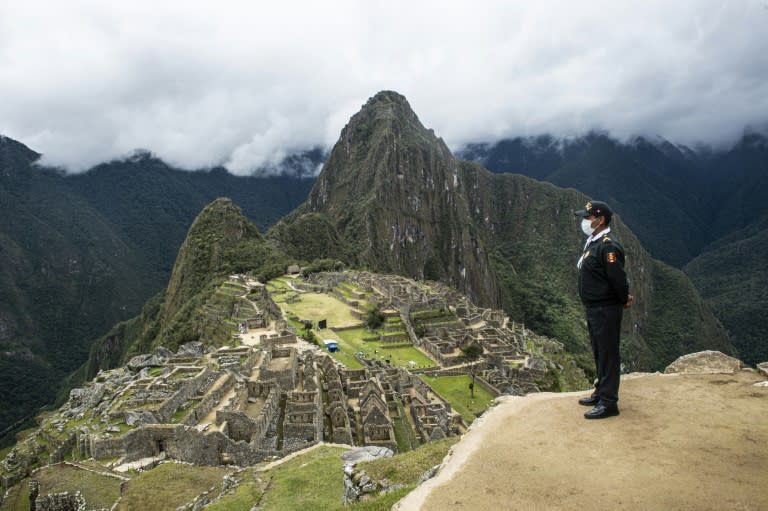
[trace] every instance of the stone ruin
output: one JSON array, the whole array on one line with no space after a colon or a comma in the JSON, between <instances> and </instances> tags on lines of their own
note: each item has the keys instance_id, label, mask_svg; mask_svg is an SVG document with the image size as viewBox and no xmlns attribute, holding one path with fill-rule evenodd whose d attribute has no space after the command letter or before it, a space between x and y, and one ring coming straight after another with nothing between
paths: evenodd
<instances>
[{"instance_id":1,"label":"stone ruin","mask_svg":"<svg viewBox=\"0 0 768 511\"><path fill-rule=\"evenodd\" d=\"M267 459L280 457L323 441L362 446L377 445L397 451L396 427L408 427L421 444L465 432L467 426L458 414L413 371L358 357L363 369L347 369L319 350L299 352L296 335L282 318L269 322L278 332L261 336L259 346L224 347L206 352L204 343L183 344L175 354L162 347L152 353L133 358L125 368L102 372L85 388L72 390L68 403L54 416L42 422L38 434L50 453L48 463L60 461L67 455L104 461L114 468L162 457L196 464L248 466ZM501 311L479 308L450 287L433 283L427 285L401 277L358 272L312 274L302 287L330 292L346 281L363 291L341 295L348 304L364 297L392 316L399 316L408 340L432 358L438 367L415 369L428 374L466 374L471 367L476 373L476 381L496 396L503 392L520 394L539 390L533 380L544 375L550 365L526 351L526 329L511 323ZM3 485L7 488L19 480L42 455L33 440L17 447L2 461ZM256 293L248 293L271 318L276 306L261 287ZM475 364L466 364L461 349L474 344L483 347L483 355ZM85 425L67 428L72 421L84 421ZM256 324L247 319L242 327L247 330ZM552 351L563 348L550 341Z\"/></svg>"},{"instance_id":2,"label":"stone ruin","mask_svg":"<svg viewBox=\"0 0 768 511\"><path fill-rule=\"evenodd\" d=\"M308 287L329 292L345 282L350 282L368 294L368 299L382 310L393 311L399 316L408 335L406 339L398 336L393 342L410 341L435 361L440 369L416 371L431 374L456 374L469 372L463 350L474 343L483 348L481 360L476 363L478 383L494 395L507 394L522 395L540 390L537 383L555 366L541 357L535 356L526 349L526 340L531 336L524 326L510 322L503 311L478 307L456 290L442 283L431 282L427 285L401 276L350 271L346 272L320 272L310 276ZM564 350L563 344L551 339L537 338L537 343L546 353L556 353Z\"/></svg>"}]
</instances>

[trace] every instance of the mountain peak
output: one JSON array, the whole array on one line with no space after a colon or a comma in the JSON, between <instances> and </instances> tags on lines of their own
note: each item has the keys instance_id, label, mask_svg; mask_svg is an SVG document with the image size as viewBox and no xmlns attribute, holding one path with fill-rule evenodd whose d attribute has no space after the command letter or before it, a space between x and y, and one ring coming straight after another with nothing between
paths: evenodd
<instances>
[{"instance_id":1,"label":"mountain peak","mask_svg":"<svg viewBox=\"0 0 768 511\"><path fill-rule=\"evenodd\" d=\"M413 278L439 280L450 283L485 305L498 304L496 284L490 275L487 254L472 223L459 162L440 138L423 126L403 95L392 91L383 91L370 98L344 128L311 192L302 218L293 218L294 224L310 226L313 233L320 229L329 233L324 239L344 241L339 243L327 243L314 257L333 257L341 245L348 246L355 255L352 264L368 267L378 271L399 273Z\"/></svg>"},{"instance_id":2,"label":"mountain peak","mask_svg":"<svg viewBox=\"0 0 768 511\"><path fill-rule=\"evenodd\" d=\"M263 239L257 228L246 219L240 208L227 198L218 198L204 208L194 221L179 251L172 273L167 290L161 318L164 323L176 313L214 275L223 275L234 272L238 269L232 266L240 264L241 255L238 250L250 241L260 243Z\"/></svg>"},{"instance_id":3,"label":"mountain peak","mask_svg":"<svg viewBox=\"0 0 768 511\"><path fill-rule=\"evenodd\" d=\"M380 119L393 119L397 118L410 119L419 122L418 118L405 97L394 91L381 91L368 100L361 110L358 115L370 115L371 113Z\"/></svg>"},{"instance_id":4,"label":"mountain peak","mask_svg":"<svg viewBox=\"0 0 768 511\"><path fill-rule=\"evenodd\" d=\"M4 175L7 176L14 172L19 172L16 169L24 168L33 163L40 157L40 154L35 152L25 145L11 138L0 134L0 176Z\"/></svg>"},{"instance_id":5,"label":"mountain peak","mask_svg":"<svg viewBox=\"0 0 768 511\"><path fill-rule=\"evenodd\" d=\"M343 190L344 197L357 198L374 195L383 186L391 185L393 180L411 172L424 171L424 166L416 161L424 159L442 163L436 167L444 167L443 162L455 168L453 155L443 141L435 135L433 131L424 127L404 96L394 91L381 91L369 99L342 130L339 140L332 151L309 198L310 211L319 211L336 202L328 193ZM430 166L430 170L435 170L435 166ZM352 193L346 194L348 188Z\"/></svg>"},{"instance_id":6,"label":"mountain peak","mask_svg":"<svg viewBox=\"0 0 768 511\"><path fill-rule=\"evenodd\" d=\"M430 146L437 143L443 146L446 152L450 153L442 140L436 137L433 131L424 127L404 96L394 91L381 91L372 97L364 104L359 112L352 116L349 122L342 131L339 142L345 153L363 155L383 142L387 143L393 139L403 138L409 141L417 141L422 145Z\"/></svg>"}]
</instances>

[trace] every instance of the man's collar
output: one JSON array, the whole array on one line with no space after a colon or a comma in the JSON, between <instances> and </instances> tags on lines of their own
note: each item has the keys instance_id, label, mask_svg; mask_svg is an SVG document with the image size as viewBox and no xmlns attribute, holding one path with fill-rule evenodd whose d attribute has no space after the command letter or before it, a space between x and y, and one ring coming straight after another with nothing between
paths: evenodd
<instances>
[{"instance_id":1,"label":"man's collar","mask_svg":"<svg viewBox=\"0 0 768 511\"><path fill-rule=\"evenodd\" d=\"M588 238L587 242L587 246L588 245L611 232L611 231L610 227L605 227L607 228L603 230L598 233L594 234Z\"/></svg>"}]
</instances>

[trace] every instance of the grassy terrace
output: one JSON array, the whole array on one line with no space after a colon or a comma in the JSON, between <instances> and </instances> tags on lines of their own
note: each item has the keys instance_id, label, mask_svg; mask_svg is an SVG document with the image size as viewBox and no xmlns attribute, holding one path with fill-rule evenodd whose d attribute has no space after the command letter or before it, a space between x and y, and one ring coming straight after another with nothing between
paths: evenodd
<instances>
[{"instance_id":1,"label":"grassy terrace","mask_svg":"<svg viewBox=\"0 0 768 511\"><path fill-rule=\"evenodd\" d=\"M390 359L393 365L407 368L412 367L409 361L415 361L415 367L434 367L435 363L420 351L409 344L395 344L382 343L377 340L367 341L363 339L378 339L378 334L373 334L365 328L337 331L336 336L341 339L339 344L341 349L352 353L363 352L368 359L385 360Z\"/></svg>"},{"instance_id":2,"label":"grassy terrace","mask_svg":"<svg viewBox=\"0 0 768 511\"><path fill-rule=\"evenodd\" d=\"M120 479L99 474L68 465L59 464L44 468L35 473L35 479L40 482L40 494L42 495L79 489L86 500L89 509L110 509L120 496ZM28 479L24 479L21 484L13 487L9 493L8 497L0 507L1 511L26 511L30 509Z\"/></svg>"},{"instance_id":3,"label":"grassy terrace","mask_svg":"<svg viewBox=\"0 0 768 511\"><path fill-rule=\"evenodd\" d=\"M300 331L304 327L298 320L311 320L316 324L319 320L327 319L329 329L313 331L321 343L324 340L336 340L341 350L330 355L350 369L362 368L362 364L355 358L355 353L362 352L369 358L385 361L389 360L394 365L409 368L434 367L435 363L430 358L408 343L393 344L389 343L382 343L378 340L383 331L370 332L364 327L335 331L333 327L341 327L361 324L361 320L352 315L353 308L331 295L316 293L297 293L298 300L293 303L288 303L280 296L272 296L284 312L289 325ZM284 277L268 282L268 290L279 293L289 289ZM339 288L345 296L352 291L357 291L356 287L346 283ZM385 325L402 325L399 317L386 319ZM398 332L388 332L393 334Z\"/></svg>"},{"instance_id":4,"label":"grassy terrace","mask_svg":"<svg viewBox=\"0 0 768 511\"><path fill-rule=\"evenodd\" d=\"M195 497L207 489L221 486L223 476L233 471L216 467L207 467L173 463L164 463L149 471L140 474L126 483L123 496L118 507L119 511L137 510L150 511L162 511L176 508L189 502Z\"/></svg>"},{"instance_id":5,"label":"grassy terrace","mask_svg":"<svg viewBox=\"0 0 768 511\"><path fill-rule=\"evenodd\" d=\"M476 413L480 413L490 407L494 398L490 393L476 383L474 391L474 399L471 398L469 386L471 382L471 377L467 375L435 377L424 375L421 378L451 404L454 410L459 413L467 424L471 423L476 417Z\"/></svg>"},{"instance_id":6,"label":"grassy terrace","mask_svg":"<svg viewBox=\"0 0 768 511\"><path fill-rule=\"evenodd\" d=\"M269 292L280 291L287 291L292 290L288 282L294 279L287 277L279 277L268 282L266 286Z\"/></svg>"},{"instance_id":7,"label":"grassy terrace","mask_svg":"<svg viewBox=\"0 0 768 511\"><path fill-rule=\"evenodd\" d=\"M245 294L248 289L243 285L230 282L224 282L217 291L221 292L221 293L233 296L241 296Z\"/></svg>"},{"instance_id":8,"label":"grassy terrace","mask_svg":"<svg viewBox=\"0 0 768 511\"><path fill-rule=\"evenodd\" d=\"M402 489L385 495L373 494L369 500L345 506L341 502L343 491L341 454L346 450L338 447L324 446L309 451L266 471L247 469L235 477L242 481L237 488L206 509L213 511L249 511L260 497L259 508L277 511L291 511L299 509L337 511L386 511L414 487L419 477L427 470L441 461L458 438L451 438L425 445L413 451L390 458L362 463L362 467L377 480L386 478L393 485L405 485Z\"/></svg>"},{"instance_id":9,"label":"grassy terrace","mask_svg":"<svg viewBox=\"0 0 768 511\"><path fill-rule=\"evenodd\" d=\"M341 327L359 324L362 321L352 315L352 308L331 295L315 293L301 293L297 295L298 300L292 303L283 302L279 304L283 311L293 313L297 318L302 319L311 320L315 323L320 320L327 320L328 327Z\"/></svg>"}]
</instances>

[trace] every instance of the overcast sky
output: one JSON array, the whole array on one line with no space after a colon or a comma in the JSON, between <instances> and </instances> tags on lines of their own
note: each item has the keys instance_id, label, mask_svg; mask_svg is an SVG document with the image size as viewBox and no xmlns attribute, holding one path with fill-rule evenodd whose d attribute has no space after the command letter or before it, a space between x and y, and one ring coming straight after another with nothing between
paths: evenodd
<instances>
[{"instance_id":1,"label":"overcast sky","mask_svg":"<svg viewBox=\"0 0 768 511\"><path fill-rule=\"evenodd\" d=\"M454 150L465 143L548 132L559 136L578 135L592 129L605 130L620 139L633 135L658 135L681 143L733 141L747 125L764 126L768 123L768 0L518 1L252 1L166 1L0 0L0 132L44 153L44 162L77 172L143 147L176 166L193 169L223 164L233 173L242 175L291 153L316 146L332 147L345 123L377 90L392 89L405 95L425 126L433 128Z\"/></svg>"}]
</instances>

